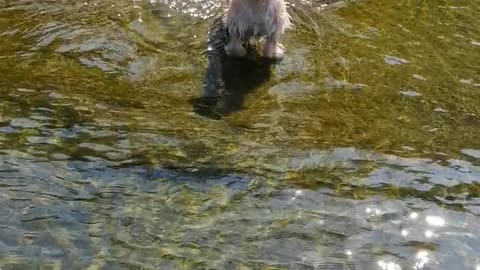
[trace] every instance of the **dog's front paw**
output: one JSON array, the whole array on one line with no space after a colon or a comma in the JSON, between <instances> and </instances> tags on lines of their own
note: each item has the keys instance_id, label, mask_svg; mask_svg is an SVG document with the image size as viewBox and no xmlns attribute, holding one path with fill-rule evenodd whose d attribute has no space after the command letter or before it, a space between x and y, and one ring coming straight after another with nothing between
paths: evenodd
<instances>
[{"instance_id":1,"label":"dog's front paw","mask_svg":"<svg viewBox=\"0 0 480 270\"><path fill-rule=\"evenodd\" d=\"M264 57L274 59L279 59L283 58L284 54L284 50L282 46L279 44L268 44L268 42L265 46L264 51Z\"/></svg>"},{"instance_id":2,"label":"dog's front paw","mask_svg":"<svg viewBox=\"0 0 480 270\"><path fill-rule=\"evenodd\" d=\"M226 49L227 54L234 57L245 57L247 54L247 52L246 48L243 47L241 43L237 42L231 42L227 44Z\"/></svg>"}]
</instances>

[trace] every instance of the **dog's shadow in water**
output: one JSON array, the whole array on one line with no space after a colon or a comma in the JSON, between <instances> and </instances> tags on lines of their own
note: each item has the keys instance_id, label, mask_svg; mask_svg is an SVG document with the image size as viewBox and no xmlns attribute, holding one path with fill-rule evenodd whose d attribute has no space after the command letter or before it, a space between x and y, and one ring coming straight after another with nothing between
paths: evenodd
<instances>
[{"instance_id":1,"label":"dog's shadow in water","mask_svg":"<svg viewBox=\"0 0 480 270\"><path fill-rule=\"evenodd\" d=\"M247 95L269 80L271 76L271 67L274 62L268 59L260 57L254 49L250 49L248 58L238 58L229 56L225 53L215 58L209 58L209 63L204 80L202 96L193 100L193 111L202 116L214 119L220 119L242 109L244 105Z\"/></svg>"}]
</instances>

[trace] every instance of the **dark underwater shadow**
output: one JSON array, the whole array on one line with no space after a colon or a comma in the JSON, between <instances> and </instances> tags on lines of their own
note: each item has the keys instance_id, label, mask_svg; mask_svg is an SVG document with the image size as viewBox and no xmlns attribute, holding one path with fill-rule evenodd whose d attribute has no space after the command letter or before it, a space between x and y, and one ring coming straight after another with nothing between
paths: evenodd
<instances>
[{"instance_id":1,"label":"dark underwater shadow","mask_svg":"<svg viewBox=\"0 0 480 270\"><path fill-rule=\"evenodd\" d=\"M246 58L239 58L228 56L225 51L224 47L228 41L228 34L223 24L223 20L218 19L213 24L208 37L206 54L208 62L208 66L206 72L203 83L202 96L191 100L194 112L205 117L215 119L219 119L243 108L247 95L269 80L271 76L271 66L277 62L261 57L255 47L251 46L247 48L248 54Z\"/></svg>"}]
</instances>

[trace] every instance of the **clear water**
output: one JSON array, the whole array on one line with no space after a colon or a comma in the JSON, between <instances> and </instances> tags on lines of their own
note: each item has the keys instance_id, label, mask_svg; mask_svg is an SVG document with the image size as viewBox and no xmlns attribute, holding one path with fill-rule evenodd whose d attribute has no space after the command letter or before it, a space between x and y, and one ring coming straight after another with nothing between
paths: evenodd
<instances>
[{"instance_id":1,"label":"clear water","mask_svg":"<svg viewBox=\"0 0 480 270\"><path fill-rule=\"evenodd\" d=\"M223 1L110 1L0 0L0 269L239 269L480 269L480 1L438 0L413 1L361 0L323 8L323 2L291 3L290 8L296 26L285 35L286 59L263 73L254 62L231 75L237 99L233 104L223 101L230 113L218 121L194 114L191 101L200 96L207 63L203 54L207 32L213 19L221 14Z\"/></svg>"}]
</instances>

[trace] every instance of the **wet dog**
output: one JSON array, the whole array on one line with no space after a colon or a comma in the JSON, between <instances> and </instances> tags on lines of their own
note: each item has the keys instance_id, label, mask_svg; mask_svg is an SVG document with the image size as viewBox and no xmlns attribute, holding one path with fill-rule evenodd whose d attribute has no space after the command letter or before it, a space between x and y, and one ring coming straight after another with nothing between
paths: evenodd
<instances>
[{"instance_id":1,"label":"wet dog","mask_svg":"<svg viewBox=\"0 0 480 270\"><path fill-rule=\"evenodd\" d=\"M223 16L214 21L208 33L206 55L208 64L203 83L202 96L191 100L194 112L199 115L218 120L233 113L242 109L247 96L261 85L270 79L271 71L271 65L276 61L266 58L261 58L259 52L255 50L249 51L249 58L230 57L226 52L226 49L229 39Z\"/></svg>"},{"instance_id":2,"label":"wet dog","mask_svg":"<svg viewBox=\"0 0 480 270\"><path fill-rule=\"evenodd\" d=\"M226 50L229 55L237 57L243 57L247 55L246 47L261 38L266 37L263 53L263 56L267 58L283 58L283 48L280 43L280 39L286 28L291 27L291 19L287 11L284 0L230 0L226 15L225 22L229 37L229 39Z\"/></svg>"}]
</instances>

